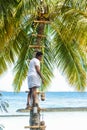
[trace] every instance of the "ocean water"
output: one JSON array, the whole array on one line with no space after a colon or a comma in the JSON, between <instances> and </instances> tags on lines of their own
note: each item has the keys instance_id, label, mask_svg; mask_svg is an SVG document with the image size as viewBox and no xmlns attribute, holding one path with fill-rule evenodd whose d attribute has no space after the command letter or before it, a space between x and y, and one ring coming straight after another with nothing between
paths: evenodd
<instances>
[{"instance_id":1,"label":"ocean water","mask_svg":"<svg viewBox=\"0 0 87 130\"><path fill-rule=\"evenodd\" d=\"M8 92L2 92L2 99L8 101L9 104L8 113L4 112L0 112L0 124L4 126L4 129L2 130L21 130L25 130L24 126L29 126L29 111L28 113L16 112L18 109L24 108L26 107L27 93L23 92L18 93ZM87 130L87 111L83 112L84 111L78 111L74 112L70 111L68 112L65 111L61 112L41 112L41 120L44 120L46 125L46 130L53 130L54 128L54 127L58 130ZM57 108L74 107L72 108L79 107L87 107L87 92L67 92L46 92L46 100L44 101L40 101L40 107L49 108Z\"/></svg>"},{"instance_id":2,"label":"ocean water","mask_svg":"<svg viewBox=\"0 0 87 130\"><path fill-rule=\"evenodd\" d=\"M40 101L40 107L45 108L58 108L73 107L87 107L87 92L46 92L45 95L46 99L45 97L45 101ZM20 113L16 112L18 109L25 108L26 106L27 97L27 93L23 92L18 93L10 92L1 92L2 94L2 98L5 102L5 100L9 103L8 112L9 113L1 112L0 111L0 115L7 114L18 114Z\"/></svg>"}]
</instances>

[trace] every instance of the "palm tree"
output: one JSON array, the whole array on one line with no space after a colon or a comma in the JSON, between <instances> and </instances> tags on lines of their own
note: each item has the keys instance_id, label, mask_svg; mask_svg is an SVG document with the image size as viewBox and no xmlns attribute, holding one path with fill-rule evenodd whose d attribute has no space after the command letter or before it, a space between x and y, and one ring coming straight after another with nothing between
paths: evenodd
<instances>
[{"instance_id":1,"label":"palm tree","mask_svg":"<svg viewBox=\"0 0 87 130\"><path fill-rule=\"evenodd\" d=\"M3 130L4 126L2 125L0 125L0 130Z\"/></svg>"},{"instance_id":2,"label":"palm tree","mask_svg":"<svg viewBox=\"0 0 87 130\"><path fill-rule=\"evenodd\" d=\"M3 100L2 98L2 94L0 92L0 111L3 111L8 112L7 107L8 109L9 105L7 101L8 100Z\"/></svg>"},{"instance_id":3,"label":"palm tree","mask_svg":"<svg viewBox=\"0 0 87 130\"><path fill-rule=\"evenodd\" d=\"M46 82L45 88L47 87L51 80L53 76L53 69L55 65L59 68L64 75L68 78L69 83L73 86L78 90L84 90L86 86L86 80L87 60L86 62L87 56L87 30L86 32L87 26L87 4L86 0L74 0L76 1L68 0L55 0L8 0L4 2L3 0L0 0L0 34L0 74L3 74L8 68L9 64L14 64L14 70L15 74L13 83L15 92L16 91L20 91L22 84L25 79L27 75L28 67L28 60L26 59L31 59L33 54L35 50L34 48L31 48L31 45L35 45L44 46L43 48L38 47L38 49L42 49L44 53L44 60L42 66ZM43 22L37 22L39 21L45 21Z\"/></svg>"},{"instance_id":4,"label":"palm tree","mask_svg":"<svg viewBox=\"0 0 87 130\"><path fill-rule=\"evenodd\" d=\"M3 111L8 112L7 109L8 106L9 108L9 105L7 101L2 100L2 94L0 92L0 111ZM1 123L0 125L0 130L3 130L4 128L4 127Z\"/></svg>"}]
</instances>

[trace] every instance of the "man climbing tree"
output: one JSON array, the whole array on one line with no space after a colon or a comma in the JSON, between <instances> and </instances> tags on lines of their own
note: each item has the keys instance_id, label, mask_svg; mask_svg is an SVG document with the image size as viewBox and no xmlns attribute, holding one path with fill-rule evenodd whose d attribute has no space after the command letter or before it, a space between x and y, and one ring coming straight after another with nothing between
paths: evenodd
<instances>
[{"instance_id":1,"label":"man climbing tree","mask_svg":"<svg viewBox=\"0 0 87 130\"><path fill-rule=\"evenodd\" d=\"M27 99L27 108L26 106L27 110L30 106L30 100L32 95L33 101L33 106L35 106L37 104L36 99L36 95L37 87L38 89L41 85L41 79L43 84L44 82L43 76L40 70L40 62L42 59L42 57L43 53L41 52L37 52L35 58L34 58L30 61L28 75L28 87L30 91L29 91Z\"/></svg>"}]
</instances>

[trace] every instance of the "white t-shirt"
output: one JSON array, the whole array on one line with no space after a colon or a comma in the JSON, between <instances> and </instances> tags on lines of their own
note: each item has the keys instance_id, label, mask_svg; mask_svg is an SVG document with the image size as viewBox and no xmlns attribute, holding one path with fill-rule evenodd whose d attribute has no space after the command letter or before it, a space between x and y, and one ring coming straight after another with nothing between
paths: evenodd
<instances>
[{"instance_id":1,"label":"white t-shirt","mask_svg":"<svg viewBox=\"0 0 87 130\"><path fill-rule=\"evenodd\" d=\"M39 76L36 70L35 66L39 66L40 69L40 62L37 58L33 58L30 62L29 67L28 76L34 75L35 76Z\"/></svg>"}]
</instances>

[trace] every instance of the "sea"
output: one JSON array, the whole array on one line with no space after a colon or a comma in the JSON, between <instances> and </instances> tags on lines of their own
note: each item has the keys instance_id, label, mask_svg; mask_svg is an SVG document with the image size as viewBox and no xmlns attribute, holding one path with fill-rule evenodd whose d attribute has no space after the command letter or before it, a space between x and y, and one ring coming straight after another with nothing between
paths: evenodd
<instances>
[{"instance_id":1,"label":"sea","mask_svg":"<svg viewBox=\"0 0 87 130\"><path fill-rule=\"evenodd\" d=\"M70 107L74 108L79 107L87 107L87 92L45 92L45 101L41 101L39 96L39 103L41 108L63 108ZM8 112L2 111L0 111L0 116L8 114L6 115L19 115L17 114L23 115L24 113L17 112L17 110L21 109L25 109L26 107L27 97L27 93L25 92L21 92L17 93L13 92L2 92L4 91L0 92L3 95L1 96L0 97L0 101L4 101L8 102L9 106L7 109Z\"/></svg>"}]
</instances>

